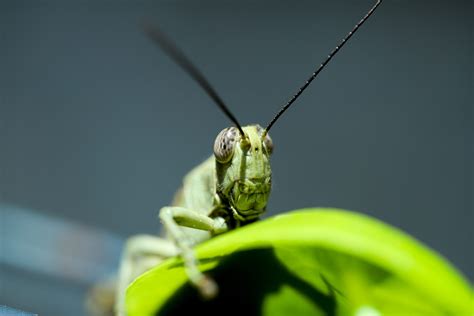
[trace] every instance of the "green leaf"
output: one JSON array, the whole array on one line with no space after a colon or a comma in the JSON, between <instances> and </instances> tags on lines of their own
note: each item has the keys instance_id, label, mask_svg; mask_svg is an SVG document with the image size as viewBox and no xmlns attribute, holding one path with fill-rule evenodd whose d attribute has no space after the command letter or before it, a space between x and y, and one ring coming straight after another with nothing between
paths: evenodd
<instances>
[{"instance_id":1,"label":"green leaf","mask_svg":"<svg viewBox=\"0 0 474 316\"><path fill-rule=\"evenodd\" d=\"M126 298L127 309L130 316L179 314L203 312L207 315L224 314L230 309L233 313L271 315L352 315L362 316L397 315L474 315L473 291L467 281L444 259L406 234L375 219L356 213L332 209L305 209L273 217L235 230L216 237L196 247L196 253L201 263L200 268L217 280L220 290L218 297L210 301L202 301L196 291L189 284L180 258L172 258L138 277L128 288Z\"/></svg>"}]
</instances>

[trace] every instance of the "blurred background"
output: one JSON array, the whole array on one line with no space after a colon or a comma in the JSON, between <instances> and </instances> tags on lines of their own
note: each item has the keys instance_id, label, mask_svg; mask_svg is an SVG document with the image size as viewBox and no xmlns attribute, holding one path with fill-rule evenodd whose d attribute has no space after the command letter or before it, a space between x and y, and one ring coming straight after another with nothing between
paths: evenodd
<instances>
[{"instance_id":1,"label":"blurred background","mask_svg":"<svg viewBox=\"0 0 474 316\"><path fill-rule=\"evenodd\" d=\"M0 1L0 212L1 220L0 269L0 304L44 315L83 315L83 296L92 283L113 273L118 264L122 243L131 234L160 232L157 211L170 202L184 175L211 154L214 137L230 123L203 91L144 35L139 23L146 20L160 25L202 70L241 122L267 124L272 117L373 4L373 0L355 1L107 1L16 1ZM474 280L474 261L472 249L474 132L473 111L473 5L471 1L399 1L386 1L273 128L271 134L276 148L272 159L274 187L267 215L310 206L328 206L353 210L374 216L411 234L452 262L470 281Z\"/></svg>"}]
</instances>

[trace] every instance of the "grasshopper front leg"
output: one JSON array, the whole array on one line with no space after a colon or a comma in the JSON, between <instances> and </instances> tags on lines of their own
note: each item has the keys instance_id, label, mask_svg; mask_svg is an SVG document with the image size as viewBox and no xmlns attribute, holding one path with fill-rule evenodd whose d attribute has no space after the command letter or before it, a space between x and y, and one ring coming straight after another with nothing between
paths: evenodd
<instances>
[{"instance_id":1,"label":"grasshopper front leg","mask_svg":"<svg viewBox=\"0 0 474 316\"><path fill-rule=\"evenodd\" d=\"M165 207L160 210L159 216L168 233L178 248L184 262L187 274L191 283L196 286L204 298L213 298L217 293L217 285L212 279L204 275L198 268L197 262L192 247L193 243L191 240L179 226L187 227L211 232L213 235L227 231L228 227L223 218L219 217L213 219L208 216L193 210L181 207Z\"/></svg>"}]
</instances>

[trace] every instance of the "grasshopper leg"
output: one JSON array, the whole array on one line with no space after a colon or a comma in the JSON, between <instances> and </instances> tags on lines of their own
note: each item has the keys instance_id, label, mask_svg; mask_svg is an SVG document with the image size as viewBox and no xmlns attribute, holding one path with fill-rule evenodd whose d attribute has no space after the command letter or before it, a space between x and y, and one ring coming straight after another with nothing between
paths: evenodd
<instances>
[{"instance_id":1,"label":"grasshopper leg","mask_svg":"<svg viewBox=\"0 0 474 316\"><path fill-rule=\"evenodd\" d=\"M159 216L165 228L172 239L175 243L179 250L184 262L187 274L191 283L196 286L204 298L213 298L217 293L217 285L212 279L204 275L198 268L198 264L192 248L193 243L190 239L180 227L181 226L188 227L201 230L208 231L214 234L221 233L227 230L227 226L222 218L211 218L193 210L181 207L165 207L160 210Z\"/></svg>"},{"instance_id":2,"label":"grasshopper leg","mask_svg":"<svg viewBox=\"0 0 474 316\"><path fill-rule=\"evenodd\" d=\"M126 315L125 306L125 293L128 286L134 279L146 271L155 266L165 259L177 255L179 252L174 243L168 240L151 235L142 235L131 236L126 242L119 270L118 286L116 296L116 305L115 307L117 315Z\"/></svg>"}]
</instances>

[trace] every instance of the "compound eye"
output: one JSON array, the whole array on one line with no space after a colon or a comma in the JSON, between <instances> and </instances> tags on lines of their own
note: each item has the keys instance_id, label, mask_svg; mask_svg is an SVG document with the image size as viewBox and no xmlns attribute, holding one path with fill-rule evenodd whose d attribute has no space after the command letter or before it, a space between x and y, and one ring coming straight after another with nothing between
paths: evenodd
<instances>
[{"instance_id":1,"label":"compound eye","mask_svg":"<svg viewBox=\"0 0 474 316\"><path fill-rule=\"evenodd\" d=\"M221 163L226 163L230 161L233 155L236 141L238 134L238 129L234 127L231 127L223 129L216 138L214 145L214 154L217 161Z\"/></svg>"},{"instance_id":2,"label":"compound eye","mask_svg":"<svg viewBox=\"0 0 474 316\"><path fill-rule=\"evenodd\" d=\"M274 148L272 140L268 133L265 136L265 138L263 140L264 145L269 155L273 153L273 148Z\"/></svg>"},{"instance_id":3,"label":"compound eye","mask_svg":"<svg viewBox=\"0 0 474 316\"><path fill-rule=\"evenodd\" d=\"M268 154L272 154L273 150L273 143L271 138L268 133L267 133L263 139L263 141L264 147L265 147ZM265 131L260 125L256 125L257 131L260 136L262 136Z\"/></svg>"}]
</instances>

